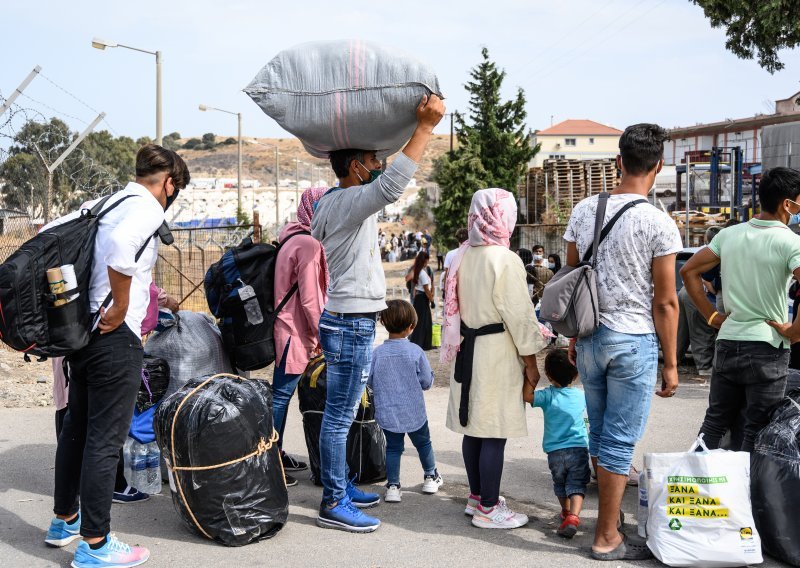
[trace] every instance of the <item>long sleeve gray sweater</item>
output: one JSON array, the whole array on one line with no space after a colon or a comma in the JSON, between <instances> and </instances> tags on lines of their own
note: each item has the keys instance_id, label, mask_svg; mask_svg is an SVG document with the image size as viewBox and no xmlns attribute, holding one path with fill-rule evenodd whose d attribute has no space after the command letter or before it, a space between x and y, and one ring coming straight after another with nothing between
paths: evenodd
<instances>
[{"instance_id":1,"label":"long sleeve gray sweater","mask_svg":"<svg viewBox=\"0 0 800 568\"><path fill-rule=\"evenodd\" d=\"M322 242L329 268L330 280L326 310L340 313L360 313L381 311L386 308L385 297L386 290L385 279L378 243L377 214L386 206L397 201L402 195L417 168L417 163L401 153L377 180L369 184L328 191L318 203L312 219L312 236Z\"/></svg>"}]
</instances>

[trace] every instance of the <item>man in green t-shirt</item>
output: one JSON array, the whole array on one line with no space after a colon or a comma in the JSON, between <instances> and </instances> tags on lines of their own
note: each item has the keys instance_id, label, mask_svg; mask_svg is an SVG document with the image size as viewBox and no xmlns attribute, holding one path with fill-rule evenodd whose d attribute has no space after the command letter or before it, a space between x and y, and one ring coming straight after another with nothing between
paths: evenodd
<instances>
[{"instance_id":1,"label":"man in green t-shirt","mask_svg":"<svg viewBox=\"0 0 800 568\"><path fill-rule=\"evenodd\" d=\"M759 191L762 214L748 222L723 229L708 246L694 255L680 270L686 289L699 310L710 325L720 330L717 339L709 398L709 406L700 432L710 450L718 448L723 435L738 419L743 408L745 413L743 451L752 451L756 433L768 423L771 408L783 398L788 372L790 335L800 338L800 324L795 331L788 323L787 291L792 274L800 280L800 237L787 227L800 217L800 171L780 167L769 170L762 176ZM726 314L718 313L707 298L701 283L701 274L720 264Z\"/></svg>"}]
</instances>

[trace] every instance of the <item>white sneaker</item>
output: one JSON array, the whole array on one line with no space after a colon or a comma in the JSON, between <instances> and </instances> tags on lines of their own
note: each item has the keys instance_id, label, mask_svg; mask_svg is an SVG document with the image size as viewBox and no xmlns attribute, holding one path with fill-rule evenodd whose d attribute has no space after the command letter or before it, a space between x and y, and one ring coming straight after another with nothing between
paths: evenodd
<instances>
[{"instance_id":1,"label":"white sneaker","mask_svg":"<svg viewBox=\"0 0 800 568\"><path fill-rule=\"evenodd\" d=\"M475 513L477 508L480 503L480 496L472 496L471 493L468 497L464 512L468 516L473 516Z\"/></svg>"},{"instance_id":2,"label":"white sneaker","mask_svg":"<svg viewBox=\"0 0 800 568\"><path fill-rule=\"evenodd\" d=\"M472 519L472 525L479 528L494 529L513 529L521 527L527 524L529 520L527 516L523 514L515 513L509 509L504 498L500 497L498 503L488 511L484 511L482 507L478 505Z\"/></svg>"},{"instance_id":3,"label":"white sneaker","mask_svg":"<svg viewBox=\"0 0 800 568\"><path fill-rule=\"evenodd\" d=\"M437 470L433 475L426 475L422 487L422 492L425 494L436 494L443 483L443 479Z\"/></svg>"},{"instance_id":4,"label":"white sneaker","mask_svg":"<svg viewBox=\"0 0 800 568\"><path fill-rule=\"evenodd\" d=\"M398 485L394 485L388 486L384 497L384 501L388 503L396 503L401 502L402 493Z\"/></svg>"}]
</instances>

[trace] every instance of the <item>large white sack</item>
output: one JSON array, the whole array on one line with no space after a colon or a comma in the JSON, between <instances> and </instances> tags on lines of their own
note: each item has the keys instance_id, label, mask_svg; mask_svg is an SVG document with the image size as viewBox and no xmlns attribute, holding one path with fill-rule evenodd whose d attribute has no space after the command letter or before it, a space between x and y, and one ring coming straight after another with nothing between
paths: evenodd
<instances>
[{"instance_id":1,"label":"large white sack","mask_svg":"<svg viewBox=\"0 0 800 568\"><path fill-rule=\"evenodd\" d=\"M686 453L645 454L645 461L648 495L647 544L657 559L669 566L690 567L732 567L762 563L761 541L753 519L750 495L750 453L721 450L708 451L700 438L697 443ZM694 452L698 444L706 451Z\"/></svg>"},{"instance_id":2,"label":"large white sack","mask_svg":"<svg viewBox=\"0 0 800 568\"><path fill-rule=\"evenodd\" d=\"M351 148L377 151L380 159L401 150L412 134L416 125L416 109L423 95L440 94L438 79L430 68L413 57L397 49L359 40L336 40L306 43L282 51L264 67L244 90L265 113L302 141L307 151L315 157L327 158L330 151Z\"/></svg>"}]
</instances>

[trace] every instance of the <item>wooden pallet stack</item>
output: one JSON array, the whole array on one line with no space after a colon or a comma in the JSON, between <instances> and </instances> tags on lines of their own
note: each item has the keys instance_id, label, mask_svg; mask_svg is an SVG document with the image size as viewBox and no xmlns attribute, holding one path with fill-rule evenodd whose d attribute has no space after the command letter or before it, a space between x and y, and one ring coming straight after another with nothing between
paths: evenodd
<instances>
[{"instance_id":1,"label":"wooden pallet stack","mask_svg":"<svg viewBox=\"0 0 800 568\"><path fill-rule=\"evenodd\" d=\"M526 218L532 223L538 223L542 215L547 209L547 204L545 196L545 178L543 168L536 167L530 168L521 184L518 185L517 191L518 197L527 198L527 204L528 210ZM526 213L522 212L523 218Z\"/></svg>"},{"instance_id":2,"label":"wooden pallet stack","mask_svg":"<svg viewBox=\"0 0 800 568\"><path fill-rule=\"evenodd\" d=\"M617 177L616 161L612 158L610 159L584 161L587 192L588 195L595 195L604 191L610 191L618 185L620 180Z\"/></svg>"},{"instance_id":3,"label":"wooden pallet stack","mask_svg":"<svg viewBox=\"0 0 800 568\"><path fill-rule=\"evenodd\" d=\"M548 209L556 208L563 214L569 214L574 206L587 196L586 180L584 173L584 162L577 160L544 160L544 168L547 184L547 192Z\"/></svg>"}]
</instances>

